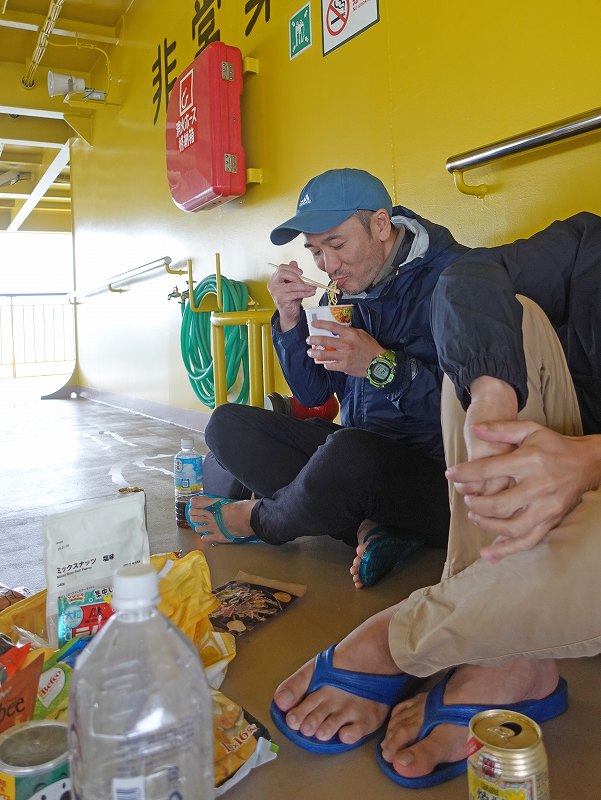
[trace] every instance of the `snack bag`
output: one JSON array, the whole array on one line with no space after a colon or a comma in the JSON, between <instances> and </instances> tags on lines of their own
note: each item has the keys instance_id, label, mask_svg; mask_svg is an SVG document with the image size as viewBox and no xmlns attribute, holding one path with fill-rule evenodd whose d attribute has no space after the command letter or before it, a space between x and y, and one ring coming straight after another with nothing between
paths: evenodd
<instances>
[{"instance_id":1,"label":"snack bag","mask_svg":"<svg viewBox=\"0 0 601 800\"><path fill-rule=\"evenodd\" d=\"M0 684L3 684L17 672L23 665L31 648L31 643L20 647L14 646L7 650L4 654L0 656Z\"/></svg>"},{"instance_id":2,"label":"snack bag","mask_svg":"<svg viewBox=\"0 0 601 800\"><path fill-rule=\"evenodd\" d=\"M111 603L112 590L110 586L101 588L59 596L58 601L58 643L60 647L76 636L81 635L91 636L98 632L114 613Z\"/></svg>"},{"instance_id":3,"label":"snack bag","mask_svg":"<svg viewBox=\"0 0 601 800\"><path fill-rule=\"evenodd\" d=\"M268 730L240 706L217 690L212 690L214 743L215 778L216 796L219 796L241 780L254 768L276 758L278 747L270 741Z\"/></svg>"},{"instance_id":4,"label":"snack bag","mask_svg":"<svg viewBox=\"0 0 601 800\"><path fill-rule=\"evenodd\" d=\"M47 587L46 615L47 619L47 635L50 645L56 649L58 643L59 613L59 598L77 593L111 588L113 574L120 566L149 562L149 545L145 522L145 496L143 492L135 492L79 507L72 510L47 516L43 519L44 543L44 558ZM66 629L67 623L63 620L61 624Z\"/></svg>"},{"instance_id":5,"label":"snack bag","mask_svg":"<svg viewBox=\"0 0 601 800\"><path fill-rule=\"evenodd\" d=\"M0 686L0 733L18 723L29 721L33 717L35 703L36 691L44 657L40 655L33 661L26 666L18 670L13 676Z\"/></svg>"},{"instance_id":6,"label":"snack bag","mask_svg":"<svg viewBox=\"0 0 601 800\"><path fill-rule=\"evenodd\" d=\"M79 636L70 640L43 663L41 674L38 681L36 701L33 715L35 719L51 719L66 720L68 716L68 697L71 677L75 661L80 652L91 639L91 637Z\"/></svg>"},{"instance_id":7,"label":"snack bag","mask_svg":"<svg viewBox=\"0 0 601 800\"><path fill-rule=\"evenodd\" d=\"M13 604L25 598L26 594L16 589L9 588L2 584L0 584L0 611L1 611Z\"/></svg>"},{"instance_id":8,"label":"snack bag","mask_svg":"<svg viewBox=\"0 0 601 800\"><path fill-rule=\"evenodd\" d=\"M212 592L209 568L204 555L201 551L192 551L182 558L177 558L174 554L151 557L151 562L159 574L159 586L161 601L158 608L187 635L196 647L202 659L210 685L218 689L223 679L227 665L236 655L235 641L231 635L215 631L208 615L219 607L219 601Z\"/></svg>"},{"instance_id":9,"label":"snack bag","mask_svg":"<svg viewBox=\"0 0 601 800\"><path fill-rule=\"evenodd\" d=\"M239 572L235 579L216 589L215 594L221 603L219 608L210 615L210 619L217 630L228 631L234 636L238 636L251 630L258 624L269 620L287 608L296 600L304 595L306 587L299 584L292 584Z\"/></svg>"}]
</instances>

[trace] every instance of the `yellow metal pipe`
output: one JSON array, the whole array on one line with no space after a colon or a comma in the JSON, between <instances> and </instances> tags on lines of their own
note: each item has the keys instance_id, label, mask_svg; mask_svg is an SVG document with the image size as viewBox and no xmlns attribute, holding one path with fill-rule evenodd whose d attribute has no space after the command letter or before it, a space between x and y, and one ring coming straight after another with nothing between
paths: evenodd
<instances>
[{"instance_id":1,"label":"yellow metal pipe","mask_svg":"<svg viewBox=\"0 0 601 800\"><path fill-rule=\"evenodd\" d=\"M271 326L263 324L261 327L262 339L262 351L263 371L264 393L267 395L275 390L275 375L274 354L271 335Z\"/></svg>"},{"instance_id":2,"label":"yellow metal pipe","mask_svg":"<svg viewBox=\"0 0 601 800\"><path fill-rule=\"evenodd\" d=\"M462 193L470 195L475 195L481 199L488 193L488 188L486 184L472 185L466 184L464 179L463 174L460 170L454 170L452 174L456 188Z\"/></svg>"},{"instance_id":3,"label":"yellow metal pipe","mask_svg":"<svg viewBox=\"0 0 601 800\"><path fill-rule=\"evenodd\" d=\"M274 381L274 361L269 327L275 309L222 312L212 312L211 317L211 340L213 363L216 407L227 402L225 351L225 327L237 325L247 325L249 348L249 401L251 405L262 407L264 402L264 392L273 391Z\"/></svg>"},{"instance_id":4,"label":"yellow metal pipe","mask_svg":"<svg viewBox=\"0 0 601 800\"><path fill-rule=\"evenodd\" d=\"M263 325L270 323L275 309L262 309L258 310L236 311L224 312L226 311L213 312L211 316L211 325L217 327L224 327L234 325L246 324L251 319L255 322Z\"/></svg>"},{"instance_id":5,"label":"yellow metal pipe","mask_svg":"<svg viewBox=\"0 0 601 800\"><path fill-rule=\"evenodd\" d=\"M219 252L215 252L216 266L216 277L217 299L217 304L219 311L223 311L223 303L222 284L221 277L220 260L220 256Z\"/></svg>"},{"instance_id":6,"label":"yellow metal pipe","mask_svg":"<svg viewBox=\"0 0 601 800\"><path fill-rule=\"evenodd\" d=\"M225 356L225 332L223 327L211 326L211 346L213 362L214 391L215 395L215 407L227 403L226 367Z\"/></svg>"},{"instance_id":7,"label":"yellow metal pipe","mask_svg":"<svg viewBox=\"0 0 601 800\"><path fill-rule=\"evenodd\" d=\"M249 400L251 405L256 406L262 406L264 401L262 364L261 325L249 318L247 325L248 331L249 365Z\"/></svg>"}]
</instances>

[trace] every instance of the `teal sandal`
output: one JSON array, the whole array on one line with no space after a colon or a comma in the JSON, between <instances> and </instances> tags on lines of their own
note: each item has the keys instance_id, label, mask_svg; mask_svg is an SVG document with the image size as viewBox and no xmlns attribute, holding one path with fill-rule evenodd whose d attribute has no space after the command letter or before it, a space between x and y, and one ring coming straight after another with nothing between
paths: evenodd
<instances>
[{"instance_id":1,"label":"teal sandal","mask_svg":"<svg viewBox=\"0 0 601 800\"><path fill-rule=\"evenodd\" d=\"M232 535L225 525L221 512L222 506L238 501L228 498L221 498L203 509L211 513L215 520L223 536L230 542L234 544L240 544L259 543L263 541L254 534L247 536L239 537ZM196 523L191 520L189 515L190 509L190 500L186 505L186 518L190 526L196 533L202 537L208 534L197 529L203 527L203 523Z\"/></svg>"},{"instance_id":2,"label":"teal sandal","mask_svg":"<svg viewBox=\"0 0 601 800\"><path fill-rule=\"evenodd\" d=\"M369 531L363 540L364 543L368 543L359 563L358 574L359 579L364 586L371 587L392 570L408 559L410 555L424 545L423 540L412 538L402 538L387 532L386 528L378 526Z\"/></svg>"}]
</instances>

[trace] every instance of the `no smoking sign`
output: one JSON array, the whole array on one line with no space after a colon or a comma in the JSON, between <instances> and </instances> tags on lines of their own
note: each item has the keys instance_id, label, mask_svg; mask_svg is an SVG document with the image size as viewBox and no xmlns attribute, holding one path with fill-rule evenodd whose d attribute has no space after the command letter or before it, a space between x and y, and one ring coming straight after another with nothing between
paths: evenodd
<instances>
[{"instance_id":1,"label":"no smoking sign","mask_svg":"<svg viewBox=\"0 0 601 800\"><path fill-rule=\"evenodd\" d=\"M349 0L330 0L327 12L326 23L328 33L332 36L337 36L342 33L349 19L349 9L350 5Z\"/></svg>"},{"instance_id":2,"label":"no smoking sign","mask_svg":"<svg viewBox=\"0 0 601 800\"><path fill-rule=\"evenodd\" d=\"M379 21L379 0L322 0L322 19L323 51L324 55L335 49Z\"/></svg>"}]
</instances>

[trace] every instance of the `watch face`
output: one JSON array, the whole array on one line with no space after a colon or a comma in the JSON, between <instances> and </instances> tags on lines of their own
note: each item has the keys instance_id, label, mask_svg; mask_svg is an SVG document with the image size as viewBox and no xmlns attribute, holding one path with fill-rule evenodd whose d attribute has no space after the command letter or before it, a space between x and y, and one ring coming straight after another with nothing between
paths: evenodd
<instances>
[{"instance_id":1,"label":"watch face","mask_svg":"<svg viewBox=\"0 0 601 800\"><path fill-rule=\"evenodd\" d=\"M372 377L377 380L382 381L386 379L390 374L391 370L391 366L387 363L381 362L379 361L373 366L372 371Z\"/></svg>"}]
</instances>

